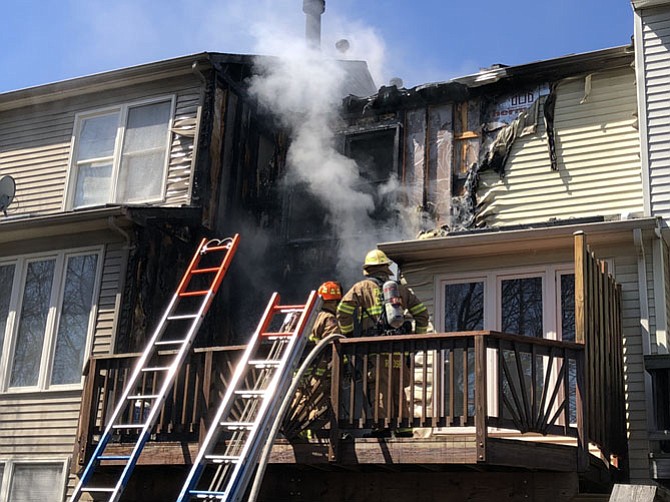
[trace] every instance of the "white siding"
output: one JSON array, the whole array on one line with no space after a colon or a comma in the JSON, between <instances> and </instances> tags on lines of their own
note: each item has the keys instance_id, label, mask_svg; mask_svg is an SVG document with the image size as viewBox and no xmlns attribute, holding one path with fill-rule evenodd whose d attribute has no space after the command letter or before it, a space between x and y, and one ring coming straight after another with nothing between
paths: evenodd
<instances>
[{"instance_id":1,"label":"white siding","mask_svg":"<svg viewBox=\"0 0 670 502\"><path fill-rule=\"evenodd\" d=\"M644 87L641 96L641 115L645 118L647 145L643 146L642 154L647 156L649 175L649 193L651 214L661 216L666 219L670 218L670 52L670 7L661 8L645 10L640 13L642 24L637 26L636 43L641 45L636 48L640 54L637 58L639 81L643 82Z\"/></svg>"},{"instance_id":2,"label":"white siding","mask_svg":"<svg viewBox=\"0 0 670 502\"><path fill-rule=\"evenodd\" d=\"M555 130L558 171L551 170L545 127L540 124L535 134L517 139L513 146L505 168L504 180L493 172L482 172L477 196L479 204L479 218L489 226L544 222L551 218L564 219L594 216L616 215L643 211L638 132L634 127L636 103L633 69L598 72L592 75L592 90L585 100L585 78L566 79L558 85L555 109Z\"/></svg>"},{"instance_id":3,"label":"white siding","mask_svg":"<svg viewBox=\"0 0 670 502\"><path fill-rule=\"evenodd\" d=\"M146 84L128 89L118 89L47 104L23 108L0 114L0 175L13 175L17 186L16 197L8 213L14 215L39 215L56 213L62 210L75 113L152 97L177 94L175 119L190 119L194 121L199 118L200 90L193 78L181 78ZM177 206L189 203L194 154L194 136L172 135L165 205Z\"/></svg>"}]
</instances>

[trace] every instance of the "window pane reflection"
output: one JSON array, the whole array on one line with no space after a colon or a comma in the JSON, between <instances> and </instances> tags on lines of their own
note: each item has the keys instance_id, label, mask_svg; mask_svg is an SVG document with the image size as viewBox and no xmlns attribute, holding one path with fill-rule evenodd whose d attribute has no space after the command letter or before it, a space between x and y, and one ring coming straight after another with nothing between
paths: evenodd
<instances>
[{"instance_id":1,"label":"window pane reflection","mask_svg":"<svg viewBox=\"0 0 670 502\"><path fill-rule=\"evenodd\" d=\"M2 353L9 312L9 308L11 296L15 266L15 264L0 266L0 289L3 293L0 297L0 354Z\"/></svg>"},{"instance_id":2,"label":"window pane reflection","mask_svg":"<svg viewBox=\"0 0 670 502\"><path fill-rule=\"evenodd\" d=\"M37 385L50 301L54 270L55 260L34 261L28 264L19 325L10 381L10 387L16 387L33 386Z\"/></svg>"},{"instance_id":3,"label":"window pane reflection","mask_svg":"<svg viewBox=\"0 0 670 502\"><path fill-rule=\"evenodd\" d=\"M537 337L543 337L542 292L542 277L537 277L529 278L509 279L501 281L502 332Z\"/></svg>"},{"instance_id":4,"label":"window pane reflection","mask_svg":"<svg viewBox=\"0 0 670 502\"><path fill-rule=\"evenodd\" d=\"M445 285L445 308L444 317L445 321L444 328L444 332L483 330L484 298L484 286L482 282L471 282L467 283L449 284Z\"/></svg>"},{"instance_id":5,"label":"window pane reflection","mask_svg":"<svg viewBox=\"0 0 670 502\"><path fill-rule=\"evenodd\" d=\"M57 335L52 377L52 384L59 384L78 383L81 379L81 374L93 296L93 289L97 264L97 255L92 255L72 257L68 260L60 321Z\"/></svg>"}]
</instances>

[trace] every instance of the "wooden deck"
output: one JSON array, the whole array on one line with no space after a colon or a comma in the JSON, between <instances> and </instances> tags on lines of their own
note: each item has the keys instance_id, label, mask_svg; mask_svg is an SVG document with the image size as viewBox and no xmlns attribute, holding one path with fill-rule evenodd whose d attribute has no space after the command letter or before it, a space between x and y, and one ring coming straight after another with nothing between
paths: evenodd
<instances>
[{"instance_id":1,"label":"wooden deck","mask_svg":"<svg viewBox=\"0 0 670 502\"><path fill-rule=\"evenodd\" d=\"M333 470L344 467L351 469L362 468L366 466L413 465L430 466L434 469L440 466L475 466L481 470L511 467L518 469L559 472L576 472L578 452L577 447L551 443L495 438L487 440L486 462L479 461L475 434L464 434L445 437L417 438L350 438L340 440L334 449L338 452L337 459L331 460L331 443L327 440L305 440L292 442L282 439L275 442L270 460L270 464L299 464L305 467ZM190 465L198 452L198 443L161 442L147 444L137 465ZM108 455L123 455L129 453L133 445L129 443L120 443L108 447Z\"/></svg>"},{"instance_id":2,"label":"wooden deck","mask_svg":"<svg viewBox=\"0 0 670 502\"><path fill-rule=\"evenodd\" d=\"M486 331L339 339L323 361L314 360L314 367L328 367L329 378L314 385L314 377L305 378L302 403L310 403L303 409L295 408L282 429L286 439L276 441L269 463L326 469L405 468L428 466L435 470L460 466L480 470L508 469L584 473L593 465L616 466L615 460L626 456L620 311L620 290L605 268L587 249L582 236L575 237L575 343ZM191 351L162 409L151 438L139 460L139 465L189 465L196 456L198 446L220 401L243 346L202 348ZM139 354L126 354L92 358L88 365L72 471L78 472L85 466ZM435 429L430 437L376 439L364 437L366 432L379 428ZM112 440L106 451L109 455L123 455L132 446L134 430L128 428ZM124 418L125 423L141 423L149 403L138 400ZM161 383L158 378L146 377L134 391L135 395L152 395ZM317 440L305 441L303 430L312 430ZM252 369L246 377L251 389L257 376ZM159 367L169 352L160 352L155 362ZM312 411L318 409L323 420L315 423ZM596 446L601 460L588 453Z\"/></svg>"}]
</instances>

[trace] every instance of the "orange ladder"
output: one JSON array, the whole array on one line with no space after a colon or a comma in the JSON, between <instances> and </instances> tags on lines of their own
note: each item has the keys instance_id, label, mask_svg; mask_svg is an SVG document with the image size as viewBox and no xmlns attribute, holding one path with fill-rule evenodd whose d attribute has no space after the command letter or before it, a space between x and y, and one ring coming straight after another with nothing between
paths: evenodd
<instances>
[{"instance_id":1,"label":"orange ladder","mask_svg":"<svg viewBox=\"0 0 670 502\"><path fill-rule=\"evenodd\" d=\"M102 497L111 502L118 501L128 482L144 446L149 438L161 409L183 362L191 347L200 326L235 254L239 241L237 233L233 238L202 240L176 291L128 380L91 458L82 474L70 500L77 502L84 493L89 493L98 500ZM124 467L113 485L103 486L92 486L91 479L96 466L111 462L117 464L122 461ZM130 455L105 455L104 452L112 436L121 433L137 433L137 438ZM153 361L159 349L171 349L176 352L168 364L156 365ZM157 391L146 392L148 387Z\"/></svg>"}]
</instances>

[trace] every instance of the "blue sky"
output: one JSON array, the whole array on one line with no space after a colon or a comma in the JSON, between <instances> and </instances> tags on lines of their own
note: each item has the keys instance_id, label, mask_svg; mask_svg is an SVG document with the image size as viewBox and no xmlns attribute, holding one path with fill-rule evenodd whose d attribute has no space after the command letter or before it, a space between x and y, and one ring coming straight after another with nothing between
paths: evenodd
<instances>
[{"instance_id":1,"label":"blue sky","mask_svg":"<svg viewBox=\"0 0 670 502\"><path fill-rule=\"evenodd\" d=\"M323 17L323 51L335 55L334 42L342 38L350 39L351 47L347 57L367 60L379 86L398 75L408 87L465 75L495 63L514 65L628 44L633 31L633 14L629 0L563 0L559 3L536 0L481 0L477 1L435 0L326 0L326 11ZM6 1L0 33L0 92L4 92L204 51L255 54L280 54L285 35L303 37L304 17L300 0L44 0Z\"/></svg>"}]
</instances>

